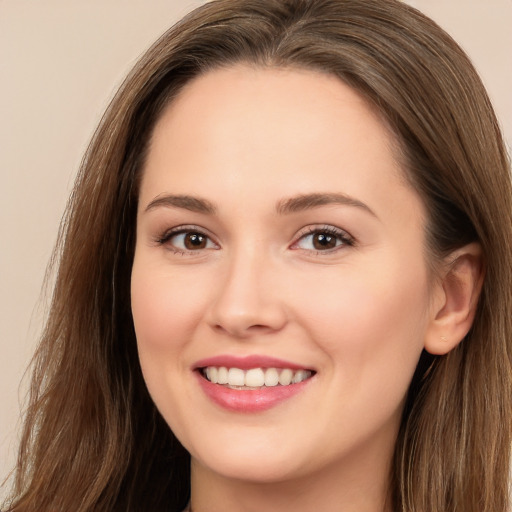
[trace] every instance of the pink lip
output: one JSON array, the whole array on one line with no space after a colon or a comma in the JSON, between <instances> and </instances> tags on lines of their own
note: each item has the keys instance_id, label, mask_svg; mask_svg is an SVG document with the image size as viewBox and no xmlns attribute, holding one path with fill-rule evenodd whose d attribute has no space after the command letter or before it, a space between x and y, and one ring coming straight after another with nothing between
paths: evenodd
<instances>
[{"instance_id":1,"label":"pink lip","mask_svg":"<svg viewBox=\"0 0 512 512\"><path fill-rule=\"evenodd\" d=\"M199 384L206 395L216 404L229 411L245 413L252 413L264 411L276 406L304 390L313 377L299 383L285 386L264 387L257 390L241 390L231 389L225 386L212 383L202 376L200 372L195 371Z\"/></svg>"},{"instance_id":2,"label":"pink lip","mask_svg":"<svg viewBox=\"0 0 512 512\"><path fill-rule=\"evenodd\" d=\"M253 368L289 368L294 370L307 369L303 366L284 360L266 356L258 355L253 355L241 357L229 355L219 355L197 361L194 365L194 369L202 368L210 366L220 367L237 368L245 370Z\"/></svg>"},{"instance_id":3,"label":"pink lip","mask_svg":"<svg viewBox=\"0 0 512 512\"><path fill-rule=\"evenodd\" d=\"M309 369L303 366L284 360L266 356L256 355L241 357L229 355L218 355L210 358L206 358L196 362L193 367L200 386L205 394L216 404L227 410L235 412L252 413L268 410L291 398L305 389L313 377L299 383L286 386L263 387L256 390L242 390L232 389L222 385L212 383L205 378L199 370L208 366L246 369L257 368L289 368L293 370Z\"/></svg>"}]
</instances>

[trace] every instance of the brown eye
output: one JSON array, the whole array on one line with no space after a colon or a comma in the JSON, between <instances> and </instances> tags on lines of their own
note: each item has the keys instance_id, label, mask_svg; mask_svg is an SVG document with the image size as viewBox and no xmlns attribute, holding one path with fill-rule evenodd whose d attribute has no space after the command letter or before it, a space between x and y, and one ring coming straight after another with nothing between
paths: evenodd
<instances>
[{"instance_id":1,"label":"brown eye","mask_svg":"<svg viewBox=\"0 0 512 512\"><path fill-rule=\"evenodd\" d=\"M313 247L317 250L326 250L331 249L337 246L338 241L336 236L326 233L320 232L312 235L312 239Z\"/></svg>"},{"instance_id":2,"label":"brown eye","mask_svg":"<svg viewBox=\"0 0 512 512\"><path fill-rule=\"evenodd\" d=\"M184 245L187 250L193 250L202 249L206 248L207 244L207 237L199 233L195 233L185 233L183 241Z\"/></svg>"},{"instance_id":3,"label":"brown eye","mask_svg":"<svg viewBox=\"0 0 512 512\"><path fill-rule=\"evenodd\" d=\"M327 226L324 228L311 228L309 232L300 237L296 243L292 245L292 249L298 249L312 251L319 253L323 252L328 253L334 252L344 247L354 246L354 239L345 231L333 226Z\"/></svg>"},{"instance_id":4,"label":"brown eye","mask_svg":"<svg viewBox=\"0 0 512 512\"><path fill-rule=\"evenodd\" d=\"M218 249L219 247L209 236L198 231L183 229L176 229L166 234L158 240L160 244L180 254L212 249Z\"/></svg>"}]
</instances>

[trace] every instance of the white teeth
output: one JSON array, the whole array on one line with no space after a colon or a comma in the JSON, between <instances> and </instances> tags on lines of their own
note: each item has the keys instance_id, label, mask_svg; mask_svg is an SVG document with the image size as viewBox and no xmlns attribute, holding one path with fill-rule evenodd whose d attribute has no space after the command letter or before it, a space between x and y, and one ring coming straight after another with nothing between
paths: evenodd
<instances>
[{"instance_id":1,"label":"white teeth","mask_svg":"<svg viewBox=\"0 0 512 512\"><path fill-rule=\"evenodd\" d=\"M293 371L290 369L283 369L280 374L279 377L279 384L283 385L287 385L291 384L293 376Z\"/></svg>"},{"instance_id":2,"label":"white teeth","mask_svg":"<svg viewBox=\"0 0 512 512\"><path fill-rule=\"evenodd\" d=\"M228 371L228 384L231 386L244 386L245 384L245 373L243 370L236 368L230 368Z\"/></svg>"},{"instance_id":3,"label":"white teeth","mask_svg":"<svg viewBox=\"0 0 512 512\"><path fill-rule=\"evenodd\" d=\"M276 386L279 382L279 374L276 368L269 368L265 373L265 386L270 387Z\"/></svg>"},{"instance_id":4,"label":"white teeth","mask_svg":"<svg viewBox=\"0 0 512 512\"><path fill-rule=\"evenodd\" d=\"M306 379L308 376L306 371L304 370L299 370L293 375L292 382L293 384L299 383Z\"/></svg>"},{"instance_id":5,"label":"white teeth","mask_svg":"<svg viewBox=\"0 0 512 512\"><path fill-rule=\"evenodd\" d=\"M228 384L228 371L226 367L221 367L218 369L217 378L217 383L220 384Z\"/></svg>"},{"instance_id":6,"label":"white teeth","mask_svg":"<svg viewBox=\"0 0 512 512\"><path fill-rule=\"evenodd\" d=\"M211 366L204 369L203 374L209 381L215 384L227 385L237 388L246 387L248 388L273 387L278 385L285 386L299 383L311 377L312 372L308 370L300 370L269 368L254 368L247 370L243 370L238 368L216 367Z\"/></svg>"},{"instance_id":7,"label":"white teeth","mask_svg":"<svg viewBox=\"0 0 512 512\"><path fill-rule=\"evenodd\" d=\"M208 367L206 370L206 375L208 379L211 382L216 384L218 381L218 369L215 367Z\"/></svg>"},{"instance_id":8,"label":"white teeth","mask_svg":"<svg viewBox=\"0 0 512 512\"><path fill-rule=\"evenodd\" d=\"M262 387L265 383L265 375L264 371L260 368L255 368L247 371L245 375L245 386L252 387Z\"/></svg>"}]
</instances>

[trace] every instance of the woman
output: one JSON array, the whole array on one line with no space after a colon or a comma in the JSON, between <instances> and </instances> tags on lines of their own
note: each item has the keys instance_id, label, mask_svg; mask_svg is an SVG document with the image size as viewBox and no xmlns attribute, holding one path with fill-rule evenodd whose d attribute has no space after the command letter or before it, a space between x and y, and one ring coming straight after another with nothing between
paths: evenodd
<instances>
[{"instance_id":1,"label":"woman","mask_svg":"<svg viewBox=\"0 0 512 512\"><path fill-rule=\"evenodd\" d=\"M36 359L31 401L21 447L11 510L176 510L189 506L194 512L240 510L507 511L510 446L511 228L512 196L506 151L484 88L464 53L442 30L415 10L393 0L221 0L201 7L164 35L138 63L111 104L89 147L63 226L58 252L60 262L52 309Z\"/></svg>"}]
</instances>

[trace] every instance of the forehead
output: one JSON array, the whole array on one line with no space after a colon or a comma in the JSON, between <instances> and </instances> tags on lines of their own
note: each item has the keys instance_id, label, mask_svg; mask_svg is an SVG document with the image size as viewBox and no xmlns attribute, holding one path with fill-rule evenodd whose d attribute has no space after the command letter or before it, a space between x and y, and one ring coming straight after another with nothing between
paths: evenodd
<instances>
[{"instance_id":1,"label":"forehead","mask_svg":"<svg viewBox=\"0 0 512 512\"><path fill-rule=\"evenodd\" d=\"M395 155L395 140L385 123L362 96L333 76L309 70L297 69L261 68L239 65L208 72L189 83L168 107L155 127L142 181L141 197L167 192L189 194L199 187L213 195L218 190L221 196L211 198L216 201L230 194L251 196L261 191L264 197L275 195L274 199L297 194L329 190L359 197L378 196L383 204L390 201L383 195L389 192L389 185L414 193L404 182L402 170Z\"/></svg>"},{"instance_id":2,"label":"forehead","mask_svg":"<svg viewBox=\"0 0 512 512\"><path fill-rule=\"evenodd\" d=\"M165 129L169 134L173 118L176 129L174 135L181 138L190 135L189 128L197 135L208 133L208 137L216 134L220 140L224 135L234 136L226 131L236 122L239 138L249 135L254 140L258 135L262 141L265 134L274 135L277 130L281 136L271 138L277 144L285 141L285 134L291 135L299 143L304 137L303 124L308 123L309 138L318 135L330 138L337 136L336 128L350 116L354 133L359 132L360 142L371 137L388 146L394 146L394 135L385 122L372 106L356 91L345 84L335 76L317 71L300 68L261 67L239 64L230 67L215 69L197 77L187 84L172 101L157 124L152 141L159 138ZM271 142L269 136L265 142Z\"/></svg>"}]
</instances>

